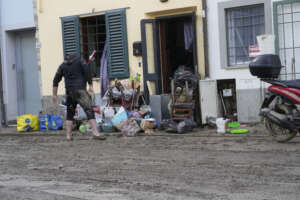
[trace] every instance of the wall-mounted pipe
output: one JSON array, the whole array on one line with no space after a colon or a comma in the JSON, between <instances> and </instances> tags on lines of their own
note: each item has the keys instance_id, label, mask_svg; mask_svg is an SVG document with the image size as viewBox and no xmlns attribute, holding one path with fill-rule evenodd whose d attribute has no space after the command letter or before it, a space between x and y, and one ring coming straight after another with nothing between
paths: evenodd
<instances>
[{"instance_id":1,"label":"wall-mounted pipe","mask_svg":"<svg viewBox=\"0 0 300 200\"><path fill-rule=\"evenodd\" d=\"M1 53L1 50L0 53L0 114L1 112L0 117L0 128L2 125L6 125L6 114L4 102L3 87L2 71Z\"/></svg>"},{"instance_id":2,"label":"wall-mounted pipe","mask_svg":"<svg viewBox=\"0 0 300 200\"><path fill-rule=\"evenodd\" d=\"M206 0L202 0L202 9L203 13L202 17L203 27L203 31L204 37L203 35L204 43L204 50L205 68L205 78L208 78L210 75L209 70L210 72L209 61L209 49L208 32L207 23L208 13L207 4Z\"/></svg>"},{"instance_id":3,"label":"wall-mounted pipe","mask_svg":"<svg viewBox=\"0 0 300 200\"><path fill-rule=\"evenodd\" d=\"M0 1L0 34L0 128L2 125L6 125L6 111L4 101L3 84L2 67L3 67L2 64L2 31L2 1Z\"/></svg>"}]
</instances>

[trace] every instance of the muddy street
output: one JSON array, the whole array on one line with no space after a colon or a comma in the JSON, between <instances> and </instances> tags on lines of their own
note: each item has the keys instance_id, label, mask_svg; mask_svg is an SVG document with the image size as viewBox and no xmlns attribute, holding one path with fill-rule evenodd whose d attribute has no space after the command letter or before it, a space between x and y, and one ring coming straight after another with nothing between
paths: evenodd
<instances>
[{"instance_id":1,"label":"muddy street","mask_svg":"<svg viewBox=\"0 0 300 200\"><path fill-rule=\"evenodd\" d=\"M180 200L206 199L211 200L300 200L300 138L298 137L286 144L279 144L264 136L249 136L227 137L179 135L181 136L161 136L120 138L111 136L105 141L92 140L87 136L77 136L73 142L68 142L61 136L4 136L0 137L0 200L20 199L67 200L108 200L131 199L152 200L156 199L163 200L169 199Z\"/></svg>"}]
</instances>

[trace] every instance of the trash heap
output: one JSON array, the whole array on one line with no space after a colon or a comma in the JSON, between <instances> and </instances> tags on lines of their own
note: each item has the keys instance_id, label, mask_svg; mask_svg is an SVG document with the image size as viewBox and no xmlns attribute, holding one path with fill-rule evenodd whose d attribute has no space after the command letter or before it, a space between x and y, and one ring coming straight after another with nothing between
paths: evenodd
<instances>
[{"instance_id":1,"label":"trash heap","mask_svg":"<svg viewBox=\"0 0 300 200\"><path fill-rule=\"evenodd\" d=\"M136 136L143 131L145 135L150 135L154 133L156 129L163 130L170 133L186 133L192 131L196 124L192 119L188 118L175 122L172 119L160 121L159 122L153 117L152 113L151 106L146 104L145 98L140 90L140 76L138 75L135 77L120 81L116 80L110 86L102 98L99 106L96 105L95 101L95 97L93 97L93 109L95 113L95 117L100 131L108 134L118 131L124 136ZM61 105L53 105L49 107L50 109L44 111L39 114L39 116L26 115L18 117L18 131L40 131L45 132L49 130L61 130L64 126L64 120L66 117L66 106L63 102ZM90 132L91 128L88 123L85 117L80 115L80 107L78 104L74 117L73 130L78 130L82 133ZM191 76L186 74L180 74L184 76L181 81L185 83L186 79L191 79Z\"/></svg>"},{"instance_id":2,"label":"trash heap","mask_svg":"<svg viewBox=\"0 0 300 200\"><path fill-rule=\"evenodd\" d=\"M160 123L153 117L151 107L145 103L144 97L140 91L140 81L138 77L120 81L115 79L113 86L111 85L102 99L100 108L101 112L101 115L96 115L96 120L102 132L110 133L111 132L120 131L123 136L135 136L144 131L145 135L150 135L154 133L155 129L164 130L170 133L186 133L192 131L196 127L196 123L190 118L185 118L176 122L172 120L164 120ZM197 82L197 78L195 78L188 73L179 73L178 81L185 86L187 81L192 84L191 88L194 89L195 82Z\"/></svg>"},{"instance_id":3,"label":"trash heap","mask_svg":"<svg viewBox=\"0 0 300 200\"><path fill-rule=\"evenodd\" d=\"M101 131L108 133L117 131L121 132L123 136L136 136L140 132L144 131L146 135L154 133L154 129L158 126L155 119L152 116L151 110L150 106L146 104L143 96L140 91L140 82L139 78L132 78L125 80L121 81L115 80L113 85L109 87L107 91L102 100L100 108L101 112L101 115L96 115L96 120L100 127Z\"/></svg>"}]
</instances>

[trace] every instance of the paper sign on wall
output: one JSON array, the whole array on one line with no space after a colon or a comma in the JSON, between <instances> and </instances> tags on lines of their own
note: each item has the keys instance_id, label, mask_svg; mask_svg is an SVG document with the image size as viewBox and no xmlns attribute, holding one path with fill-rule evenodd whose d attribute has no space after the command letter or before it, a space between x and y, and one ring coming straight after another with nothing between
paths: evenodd
<instances>
[{"instance_id":1,"label":"paper sign on wall","mask_svg":"<svg viewBox=\"0 0 300 200\"><path fill-rule=\"evenodd\" d=\"M259 54L260 56L260 50L258 45L252 45L254 46L249 46L249 56L250 58L254 58L258 56Z\"/></svg>"}]
</instances>

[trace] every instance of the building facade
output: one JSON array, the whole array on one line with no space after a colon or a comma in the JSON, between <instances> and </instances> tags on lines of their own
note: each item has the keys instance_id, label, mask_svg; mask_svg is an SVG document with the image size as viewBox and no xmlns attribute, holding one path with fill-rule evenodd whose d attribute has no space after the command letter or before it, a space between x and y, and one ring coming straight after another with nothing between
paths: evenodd
<instances>
[{"instance_id":1,"label":"building facade","mask_svg":"<svg viewBox=\"0 0 300 200\"><path fill-rule=\"evenodd\" d=\"M36 28L34 17L34 12L36 3L32 0L19 1L15 0L5 1L7 0L0 0L1 11L0 18L1 25L0 29L1 33L1 50L2 78L3 100L3 104L1 107L1 122L15 120L18 115L27 113L38 114L41 108L40 84L39 75L39 71L37 65L35 32Z\"/></svg>"},{"instance_id":2,"label":"building facade","mask_svg":"<svg viewBox=\"0 0 300 200\"><path fill-rule=\"evenodd\" d=\"M108 75L110 80L127 78L141 73L144 89L150 88L156 94L168 93L170 89L169 77L182 65L190 68L206 82L200 89L202 109L202 118L221 116L225 109L229 113L237 116L238 120L244 122L256 122L260 120L258 115L260 103L263 99L266 85L251 75L248 68L249 58L249 46L257 45L256 36L264 34L274 34L276 51L285 67L281 72L281 79L298 79L299 63L297 56L300 52L300 43L297 36L300 29L300 0L255 0L251 1L239 0L213 0L207 1L191 0L187 1L171 0L165 2L154 0L144 2L135 0L127 1L116 0L99 2L95 0L89 0L84 2L67 0L62 2L57 0L21 1L22 6L15 7L15 1L7 1L1 0L1 51L3 103L1 107L1 121L15 120L18 115L28 113L37 114L41 108L41 99L45 102L49 101L52 91L52 79L65 54L75 52L86 60L95 49L97 53L96 60L92 63L94 82L96 92L100 93L100 64L102 54L106 47L109 53L108 62ZM205 21L208 25L208 40L204 41L205 31ZM64 87L62 83L58 94L64 94ZM221 90L226 93L223 99L219 99ZM231 91L225 89L229 87Z\"/></svg>"},{"instance_id":3,"label":"building facade","mask_svg":"<svg viewBox=\"0 0 300 200\"><path fill-rule=\"evenodd\" d=\"M274 43L276 52L280 56L282 64L286 67L281 70L281 78L286 79L297 78L299 69L300 68L298 58L300 54L297 34L300 30L299 15L300 1L296 0L273 1L271 0L254 0L250 1L242 0L212 0L207 1L208 15L208 35L209 41L208 45L209 51L209 67L208 80L206 84L218 91L218 86L226 84L221 81L230 82L234 85L233 93L235 104L235 111L239 121L246 122L256 122L260 120L259 113L259 109L264 96L264 91L267 85L251 75L249 71L248 65L251 60L249 57L249 46L257 45L256 36L260 35L269 34L275 35L275 39ZM226 97L222 100L216 101L214 105L219 105L220 109L207 111L203 117L220 114L220 110L224 112L222 101L226 101ZM212 95L212 99L218 99L218 92L217 95Z\"/></svg>"},{"instance_id":4,"label":"building facade","mask_svg":"<svg viewBox=\"0 0 300 200\"><path fill-rule=\"evenodd\" d=\"M194 72L204 77L205 72L203 34L203 19L202 2L198 0L190 0L186 1L176 0L163 1L159 0L142 1L138 0L124 1L120 0L104 1L88 0L84 1L61 0L41 0L37 2L38 36L39 54L41 73L42 87L41 91L46 103L52 93L52 79L65 54L73 52L80 54L86 61L93 50L97 51L96 59L92 64L95 90L99 94L100 84L99 77L101 58L106 45L109 53L108 62L108 75L110 80L127 78L140 74L144 83L149 82L149 86L155 94L168 93L170 89L169 78L180 65L188 65ZM64 87L62 83L59 89L59 94L64 94Z\"/></svg>"}]
</instances>

